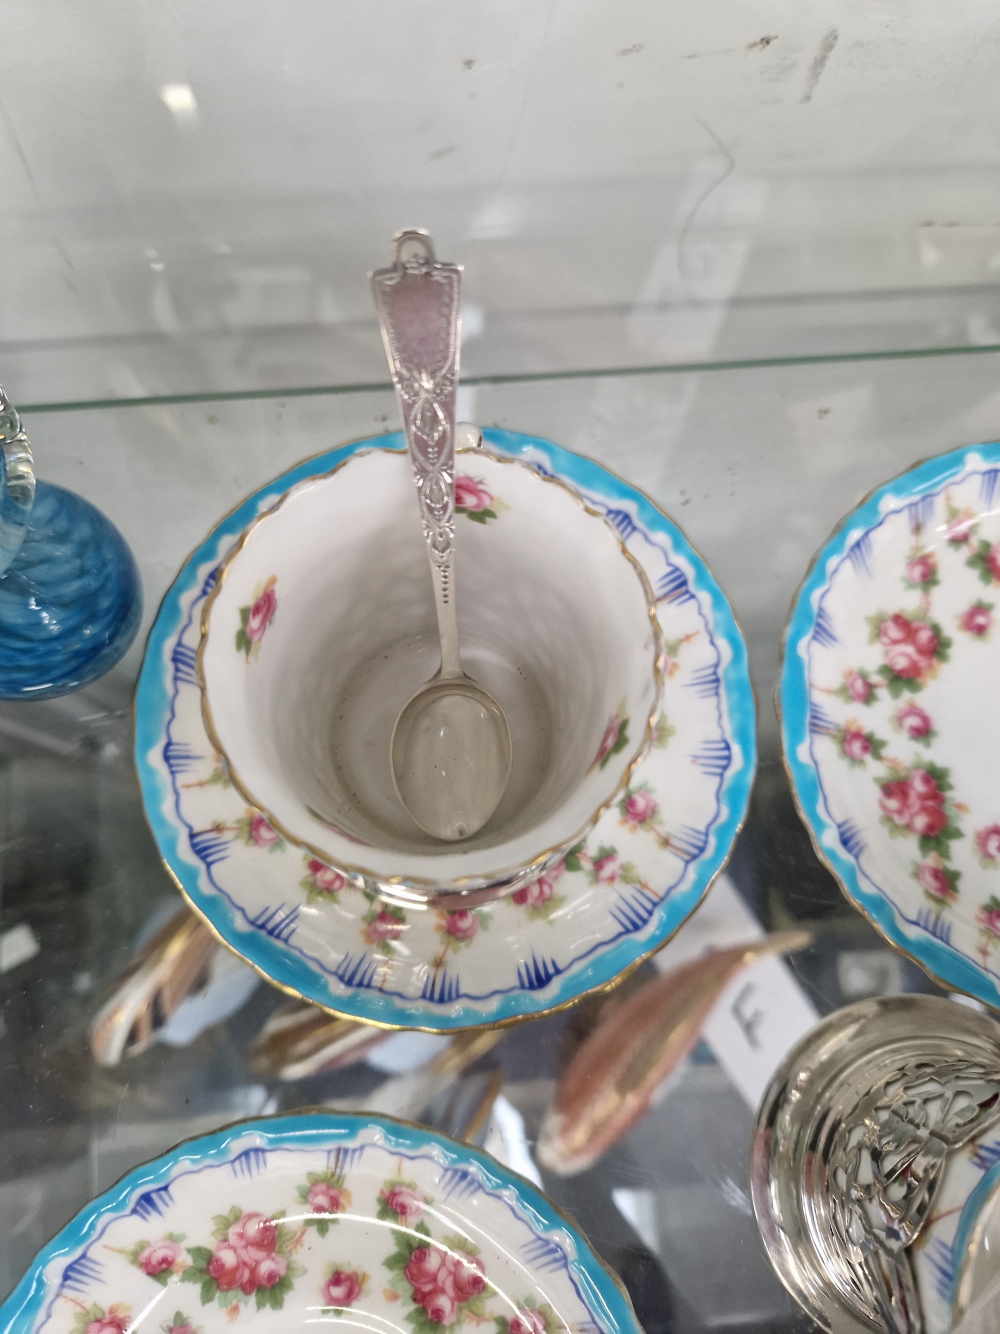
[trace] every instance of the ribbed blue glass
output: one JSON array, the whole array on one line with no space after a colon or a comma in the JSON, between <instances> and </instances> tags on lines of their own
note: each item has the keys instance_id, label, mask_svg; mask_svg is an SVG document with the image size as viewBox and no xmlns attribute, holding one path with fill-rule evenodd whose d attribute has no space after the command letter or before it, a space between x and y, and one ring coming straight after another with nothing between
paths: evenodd
<instances>
[{"instance_id":1,"label":"ribbed blue glass","mask_svg":"<svg viewBox=\"0 0 1000 1334\"><path fill-rule=\"evenodd\" d=\"M52 484L38 482L30 522L19 552L0 580L0 699L44 699L71 692L102 676L118 662L135 638L142 614L141 583L132 553L118 530L99 510L75 494Z\"/></svg>"}]
</instances>

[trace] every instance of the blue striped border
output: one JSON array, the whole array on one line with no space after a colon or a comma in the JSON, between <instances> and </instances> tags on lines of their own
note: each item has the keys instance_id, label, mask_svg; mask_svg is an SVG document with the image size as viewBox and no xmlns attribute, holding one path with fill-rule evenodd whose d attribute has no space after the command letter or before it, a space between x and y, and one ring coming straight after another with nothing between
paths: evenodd
<instances>
[{"instance_id":1,"label":"blue striped border","mask_svg":"<svg viewBox=\"0 0 1000 1334\"><path fill-rule=\"evenodd\" d=\"M583 490L601 496L608 504L627 503L650 534L667 537L672 549L691 569L690 583L710 610L714 637L729 647L729 662L722 668L721 681L731 738L742 754L742 767L726 776L719 795L721 815L711 828L712 852L693 863L689 883L660 903L654 932L640 940L633 934L623 936L573 970L567 969L551 991L522 990L498 996L490 1008L451 1002L445 1011L416 1007L384 993L357 990L343 996L331 990L323 973L264 933L241 931L234 910L220 894L203 890L199 869L181 853L182 830L162 813L169 793L163 774L149 764L148 754L161 740L172 706L164 649L182 625L181 599L202 565L218 551L221 539L235 538L260 511L262 500L278 496L304 479L327 472L357 452L374 447L404 449L401 431L370 437L307 460L255 492L221 522L187 560L164 599L148 640L135 700L135 761L147 816L162 855L194 906L234 949L278 985L358 1020L403 1027L416 1026L443 1031L482 1026L551 1011L608 982L666 941L688 918L725 862L746 814L756 761L755 712L744 641L720 587L678 528L644 495L596 463L535 436L487 428L483 440L494 452L533 461Z\"/></svg>"},{"instance_id":2,"label":"blue striped border","mask_svg":"<svg viewBox=\"0 0 1000 1334\"><path fill-rule=\"evenodd\" d=\"M950 988L972 996L993 1007L1000 1008L1000 980L949 943L933 936L916 921L912 934L903 913L863 871L851 855L829 813L814 763L801 759L799 749L809 741L809 698L805 647L817 628L816 610L827 585L831 562L837 564L863 541L863 537L884 519L883 503L889 502L894 510L916 503L959 479L966 471L981 470L990 478L1000 463L1000 442L959 449L930 459L878 488L844 520L831 539L821 549L795 599L786 630L779 691L781 744L800 810L824 858L850 898L890 941Z\"/></svg>"},{"instance_id":3,"label":"blue striped border","mask_svg":"<svg viewBox=\"0 0 1000 1334\"><path fill-rule=\"evenodd\" d=\"M458 1144L431 1131L376 1115L344 1116L325 1113L309 1113L247 1121L181 1145L149 1163L137 1167L85 1208L38 1253L31 1267L0 1308L0 1334L30 1334L52 1293L43 1275L53 1260L72 1256L93 1241L102 1223L131 1211L154 1192L166 1188L178 1167L219 1165L236 1160L232 1147L251 1133L261 1137L264 1152L281 1149L338 1149L369 1127L379 1128L389 1149L410 1155L436 1150L449 1173L470 1174L492 1195L502 1191L524 1221L544 1242L546 1234L556 1232L570 1236L575 1254L566 1258L567 1269L581 1299L605 1334L642 1334L629 1301L608 1270L596 1259L583 1235L557 1212L552 1204L526 1180L510 1173L486 1153Z\"/></svg>"}]
</instances>

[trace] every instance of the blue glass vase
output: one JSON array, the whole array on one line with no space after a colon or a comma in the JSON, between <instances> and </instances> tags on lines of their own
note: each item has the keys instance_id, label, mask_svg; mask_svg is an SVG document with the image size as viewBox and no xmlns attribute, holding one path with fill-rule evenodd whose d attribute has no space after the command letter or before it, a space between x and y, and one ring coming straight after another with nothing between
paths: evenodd
<instances>
[{"instance_id":1,"label":"blue glass vase","mask_svg":"<svg viewBox=\"0 0 1000 1334\"><path fill-rule=\"evenodd\" d=\"M98 509L70 491L34 479L31 452L16 413L0 390L0 699L46 699L74 691L105 674L120 660L135 638L142 614L141 584L133 556L118 530Z\"/></svg>"}]
</instances>

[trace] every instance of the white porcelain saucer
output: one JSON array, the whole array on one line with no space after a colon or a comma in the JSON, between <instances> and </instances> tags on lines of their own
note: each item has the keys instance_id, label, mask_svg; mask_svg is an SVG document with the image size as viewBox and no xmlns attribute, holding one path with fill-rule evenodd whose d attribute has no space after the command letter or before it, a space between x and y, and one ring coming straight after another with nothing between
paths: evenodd
<instances>
[{"instance_id":1,"label":"white porcelain saucer","mask_svg":"<svg viewBox=\"0 0 1000 1334\"><path fill-rule=\"evenodd\" d=\"M960 1317L965 1301L959 1300L962 1281L970 1260L976 1259L976 1234L982 1223L984 1213L992 1210L1000 1177L1000 1137L994 1129L952 1154L946 1167L934 1214L914 1256L914 1270L920 1290L927 1334L945 1334Z\"/></svg>"},{"instance_id":2,"label":"white porcelain saucer","mask_svg":"<svg viewBox=\"0 0 1000 1334\"><path fill-rule=\"evenodd\" d=\"M610 983L666 941L692 912L725 862L745 815L755 762L754 709L743 640L722 592L682 534L646 497L590 460L531 436L489 429L483 436L492 452L521 459L577 488L591 506L609 517L652 583L667 650L663 712L656 745L634 773L627 792L602 817L586 842L540 880L487 908L450 912L392 906L347 885L339 874L282 840L230 785L205 733L194 663L201 609L220 561L249 522L299 480L323 473L362 448L402 449L401 433L364 439L308 460L253 494L219 524L189 558L164 600L150 635L137 691L135 758L148 817L165 862L188 900L224 941L277 986L344 1015L389 1026L450 1030L507 1022L548 1012ZM503 522L503 496L486 496L469 455L460 463L458 523Z\"/></svg>"},{"instance_id":3,"label":"white porcelain saucer","mask_svg":"<svg viewBox=\"0 0 1000 1334\"><path fill-rule=\"evenodd\" d=\"M577 1231L536 1189L482 1152L389 1118L315 1112L251 1121L181 1145L157 1160L139 1167L81 1212L44 1250L0 1310L0 1327L10 1334L219 1334L231 1326L284 1332L319 1322L350 1330L432 1334L478 1326L511 1334L642 1334L627 1295Z\"/></svg>"},{"instance_id":4,"label":"white porcelain saucer","mask_svg":"<svg viewBox=\"0 0 1000 1334\"><path fill-rule=\"evenodd\" d=\"M849 515L818 555L794 602L786 634L780 689L782 745L797 800L818 849L851 899L888 938L947 986L1000 1009L1000 445L993 443L943 454L886 483Z\"/></svg>"}]
</instances>

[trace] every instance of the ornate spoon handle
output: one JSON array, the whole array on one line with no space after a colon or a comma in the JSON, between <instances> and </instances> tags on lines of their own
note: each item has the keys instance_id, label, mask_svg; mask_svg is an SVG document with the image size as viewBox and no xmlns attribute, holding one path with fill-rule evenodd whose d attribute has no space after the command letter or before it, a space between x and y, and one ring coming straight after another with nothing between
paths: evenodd
<instances>
[{"instance_id":1,"label":"ornate spoon handle","mask_svg":"<svg viewBox=\"0 0 1000 1334\"><path fill-rule=\"evenodd\" d=\"M461 266L436 262L431 238L423 231L403 230L394 237L394 264L371 274L373 297L403 422L431 566L441 644L443 678L461 676L454 588L454 475L455 401L458 376Z\"/></svg>"}]
</instances>

